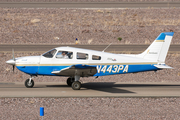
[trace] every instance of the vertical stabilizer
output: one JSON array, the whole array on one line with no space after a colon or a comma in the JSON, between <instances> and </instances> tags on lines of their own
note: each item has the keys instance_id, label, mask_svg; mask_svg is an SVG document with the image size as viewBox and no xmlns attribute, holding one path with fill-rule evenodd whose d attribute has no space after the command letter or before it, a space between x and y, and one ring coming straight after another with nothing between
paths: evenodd
<instances>
[{"instance_id":1,"label":"vertical stabilizer","mask_svg":"<svg viewBox=\"0 0 180 120\"><path fill-rule=\"evenodd\" d=\"M166 33L161 33L148 48L142 53L137 56L139 57L150 60L157 61L159 63L164 63L165 61L166 56L169 49L170 44L173 36L174 32L164 32Z\"/></svg>"}]
</instances>

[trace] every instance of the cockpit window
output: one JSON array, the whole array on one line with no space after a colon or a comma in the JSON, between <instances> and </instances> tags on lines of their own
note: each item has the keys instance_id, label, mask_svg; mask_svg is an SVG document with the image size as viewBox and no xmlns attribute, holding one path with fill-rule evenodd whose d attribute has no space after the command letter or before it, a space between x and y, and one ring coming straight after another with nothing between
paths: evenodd
<instances>
[{"instance_id":1,"label":"cockpit window","mask_svg":"<svg viewBox=\"0 0 180 120\"><path fill-rule=\"evenodd\" d=\"M57 55L56 53L56 58L61 59L72 59L73 57L73 52L69 51L58 51Z\"/></svg>"},{"instance_id":2,"label":"cockpit window","mask_svg":"<svg viewBox=\"0 0 180 120\"><path fill-rule=\"evenodd\" d=\"M56 52L58 50L54 49L52 50L51 50L47 52L42 55L43 56L47 58L52 58Z\"/></svg>"}]
</instances>

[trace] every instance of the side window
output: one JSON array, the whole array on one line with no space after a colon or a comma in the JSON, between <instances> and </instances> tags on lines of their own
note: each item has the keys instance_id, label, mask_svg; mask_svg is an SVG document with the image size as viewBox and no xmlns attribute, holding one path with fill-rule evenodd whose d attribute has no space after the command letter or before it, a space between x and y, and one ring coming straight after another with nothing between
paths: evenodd
<instances>
[{"instance_id":1,"label":"side window","mask_svg":"<svg viewBox=\"0 0 180 120\"><path fill-rule=\"evenodd\" d=\"M101 60L101 56L93 55L92 56L92 60Z\"/></svg>"},{"instance_id":2,"label":"side window","mask_svg":"<svg viewBox=\"0 0 180 120\"><path fill-rule=\"evenodd\" d=\"M86 60L88 59L88 54L84 53L77 52L77 59Z\"/></svg>"},{"instance_id":3,"label":"side window","mask_svg":"<svg viewBox=\"0 0 180 120\"><path fill-rule=\"evenodd\" d=\"M73 57L73 52L69 51L58 51L57 55L56 53L56 58L61 59L72 59Z\"/></svg>"}]
</instances>

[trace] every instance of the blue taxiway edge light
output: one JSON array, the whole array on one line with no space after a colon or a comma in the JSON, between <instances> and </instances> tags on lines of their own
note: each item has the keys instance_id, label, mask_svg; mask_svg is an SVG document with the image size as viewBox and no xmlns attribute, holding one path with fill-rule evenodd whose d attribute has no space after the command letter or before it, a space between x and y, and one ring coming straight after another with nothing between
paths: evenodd
<instances>
[{"instance_id":1,"label":"blue taxiway edge light","mask_svg":"<svg viewBox=\"0 0 180 120\"><path fill-rule=\"evenodd\" d=\"M44 107L40 107L40 116L44 116Z\"/></svg>"}]
</instances>

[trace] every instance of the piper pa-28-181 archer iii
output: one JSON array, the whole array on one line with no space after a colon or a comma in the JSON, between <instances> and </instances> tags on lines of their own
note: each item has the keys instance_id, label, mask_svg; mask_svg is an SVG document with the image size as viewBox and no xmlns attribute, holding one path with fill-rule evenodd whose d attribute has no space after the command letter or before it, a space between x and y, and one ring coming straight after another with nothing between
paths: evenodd
<instances>
[{"instance_id":1,"label":"piper pa-28-181 archer iii","mask_svg":"<svg viewBox=\"0 0 180 120\"><path fill-rule=\"evenodd\" d=\"M30 75L30 78L25 81L25 86L28 88L32 88L34 85L34 81L31 79L35 76L41 75L54 76L64 76L69 77L67 80L67 85L71 86L73 90L78 90L81 88L80 77L86 77L93 76L100 77L98 76L114 75L119 74L134 73L148 71L155 71L163 69L167 69L172 68L165 64L165 59L172 39L174 32L164 32L159 35L154 41L145 51L140 54L116 54L92 50L84 49L69 47L61 47L55 48L45 53L40 56L30 56L24 57L14 58L14 51L13 54L13 59L6 61L6 63L12 65L17 67L21 71Z\"/></svg>"}]
</instances>

